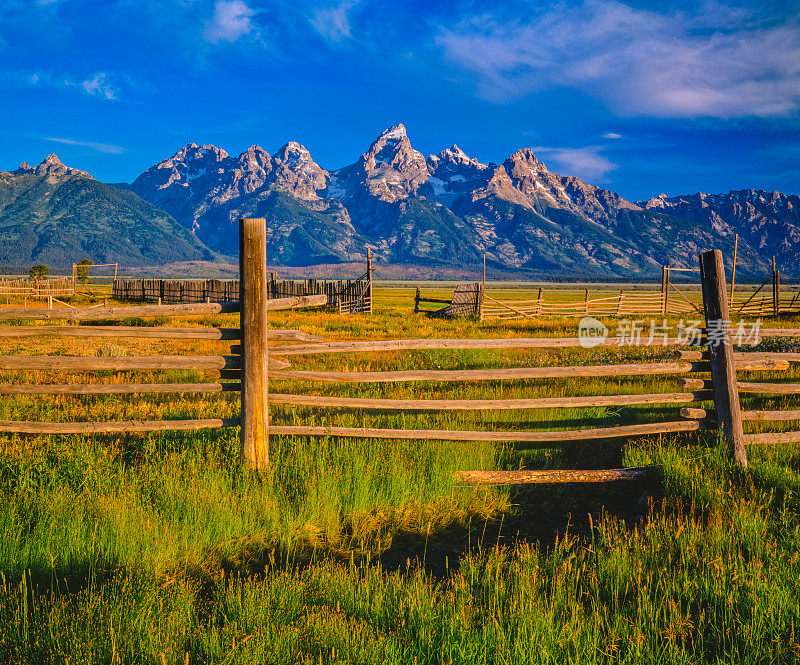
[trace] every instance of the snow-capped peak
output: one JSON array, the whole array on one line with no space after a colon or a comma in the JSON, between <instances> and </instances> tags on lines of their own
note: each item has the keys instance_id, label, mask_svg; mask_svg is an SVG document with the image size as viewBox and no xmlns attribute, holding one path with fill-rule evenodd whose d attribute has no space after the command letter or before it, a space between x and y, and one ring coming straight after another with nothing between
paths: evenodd
<instances>
[{"instance_id":1,"label":"snow-capped peak","mask_svg":"<svg viewBox=\"0 0 800 665\"><path fill-rule=\"evenodd\" d=\"M398 141L407 138L406 128L401 122L399 124L389 127L380 135L379 140L382 139L389 141Z\"/></svg>"}]
</instances>

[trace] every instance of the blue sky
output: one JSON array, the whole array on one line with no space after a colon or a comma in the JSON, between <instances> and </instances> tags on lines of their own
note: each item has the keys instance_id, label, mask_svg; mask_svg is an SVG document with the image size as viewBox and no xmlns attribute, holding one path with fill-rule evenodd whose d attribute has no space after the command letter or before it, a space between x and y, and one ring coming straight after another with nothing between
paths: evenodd
<instances>
[{"instance_id":1,"label":"blue sky","mask_svg":"<svg viewBox=\"0 0 800 665\"><path fill-rule=\"evenodd\" d=\"M724 191L752 187L800 194L800 8L791 2L621 2L605 0L578 2L399 2L388 0L293 1L273 0L0 0L0 169L13 170L23 159L33 164L54 150L65 162L108 182L129 181L188 142L212 143L236 155L255 142L272 153L288 140L301 141L323 167L331 169L352 163L385 126L403 121L415 147L427 155L455 143L480 160L499 162L520 147L531 147L552 171L579 176L635 200L653 195Z\"/></svg>"}]
</instances>

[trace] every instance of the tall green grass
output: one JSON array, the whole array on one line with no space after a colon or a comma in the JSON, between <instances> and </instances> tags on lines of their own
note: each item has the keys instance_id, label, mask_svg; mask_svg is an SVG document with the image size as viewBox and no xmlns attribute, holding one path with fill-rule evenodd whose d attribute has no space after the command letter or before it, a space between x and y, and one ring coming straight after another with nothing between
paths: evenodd
<instances>
[{"instance_id":1,"label":"tall green grass","mask_svg":"<svg viewBox=\"0 0 800 665\"><path fill-rule=\"evenodd\" d=\"M800 447L750 447L751 468L744 473L730 467L713 433L546 447L464 442L354 440L325 437L272 437L270 471L258 476L242 471L237 429L122 436L0 437L0 651L9 663L531 663L726 663L794 662L799 660L798 615ZM500 412L405 412L272 407L273 422L440 429L558 429L677 419L677 407L638 407ZM375 317L344 317L319 311L271 314L270 326L299 328L334 339L575 334L575 320L510 323L432 320L409 315L410 301L378 298ZM293 367L314 369L478 368L620 362L669 358L669 349L609 349L593 350L471 350L291 357ZM239 413L236 394L175 396L1 397L0 418L61 421L230 417ZM451 398L524 397L674 391L674 378L658 377L436 384L273 384L273 391L370 397ZM453 477L457 469L524 468L595 468L652 464L655 476L646 482L599 487L473 488L460 486ZM223 342L119 340L112 345L92 339L4 339L2 352L84 354L225 353ZM118 381L121 376L5 373L0 382ZM202 380L203 372L130 373L126 381ZM743 408L786 408L797 398L746 396ZM759 374L753 380L798 380L799 371ZM202 318L203 324L235 326L233 316Z\"/></svg>"}]
</instances>

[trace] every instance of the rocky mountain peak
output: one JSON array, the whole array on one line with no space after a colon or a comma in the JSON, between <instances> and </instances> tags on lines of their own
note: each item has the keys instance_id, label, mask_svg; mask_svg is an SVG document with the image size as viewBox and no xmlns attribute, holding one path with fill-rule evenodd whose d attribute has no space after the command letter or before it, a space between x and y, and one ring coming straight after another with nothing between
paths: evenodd
<instances>
[{"instance_id":1,"label":"rocky mountain peak","mask_svg":"<svg viewBox=\"0 0 800 665\"><path fill-rule=\"evenodd\" d=\"M526 170L537 173L547 173L549 172L544 164L538 161L532 149L528 148L524 148L512 154L505 162L507 170L510 172L516 169L519 172Z\"/></svg>"},{"instance_id":2,"label":"rocky mountain peak","mask_svg":"<svg viewBox=\"0 0 800 665\"><path fill-rule=\"evenodd\" d=\"M243 152L239 155L238 160L241 163L256 163L262 165L270 160L270 156L268 152L258 145L255 144L250 146Z\"/></svg>"},{"instance_id":3,"label":"rocky mountain peak","mask_svg":"<svg viewBox=\"0 0 800 665\"><path fill-rule=\"evenodd\" d=\"M51 153L39 164L35 167L31 167L26 161L23 161L14 173L17 174L31 174L41 176L46 176L59 177L75 175L87 178L93 178L87 172L64 165L60 160L55 153Z\"/></svg>"},{"instance_id":4,"label":"rocky mountain peak","mask_svg":"<svg viewBox=\"0 0 800 665\"><path fill-rule=\"evenodd\" d=\"M432 164L436 168L442 164L447 164L460 167L476 168L481 170L487 168L487 165L483 164L474 158L471 158L460 148L455 144L451 147L443 150L437 155L432 155L428 158L429 168Z\"/></svg>"},{"instance_id":5,"label":"rocky mountain peak","mask_svg":"<svg viewBox=\"0 0 800 665\"><path fill-rule=\"evenodd\" d=\"M388 128L373 142L367 152L362 155L358 163L341 171L347 171L361 182L369 194L385 202L393 202L415 194L428 179L429 173L424 156L412 147L405 128L401 123Z\"/></svg>"},{"instance_id":6,"label":"rocky mountain peak","mask_svg":"<svg viewBox=\"0 0 800 665\"><path fill-rule=\"evenodd\" d=\"M295 163L303 161L303 162L312 161L311 158L310 153L304 146L299 143L294 141L290 141L280 148L275 154L275 159L284 163L295 162Z\"/></svg>"},{"instance_id":7,"label":"rocky mountain peak","mask_svg":"<svg viewBox=\"0 0 800 665\"><path fill-rule=\"evenodd\" d=\"M313 160L309 151L299 143L291 141L279 149L273 157L273 175L275 188L288 193L297 198L308 201L320 199L316 191L326 189L330 175Z\"/></svg>"}]
</instances>

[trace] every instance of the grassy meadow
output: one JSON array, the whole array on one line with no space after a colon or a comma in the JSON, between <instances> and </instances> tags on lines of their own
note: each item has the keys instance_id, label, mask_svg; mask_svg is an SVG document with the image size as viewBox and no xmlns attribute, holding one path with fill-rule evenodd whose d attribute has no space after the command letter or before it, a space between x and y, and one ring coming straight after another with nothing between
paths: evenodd
<instances>
[{"instance_id":1,"label":"grassy meadow","mask_svg":"<svg viewBox=\"0 0 800 665\"><path fill-rule=\"evenodd\" d=\"M326 437L271 437L271 469L259 475L241 469L237 428L135 435L0 436L0 653L6 663L215 663L794 663L800 659L800 446L749 446L750 469L734 470L712 433L568 444L552 447L466 442L357 440ZM271 406L272 423L443 429L550 430L678 420L678 407L646 406L486 412L388 412ZM296 328L334 340L427 337L570 336L577 332L574 318L508 322L430 319L413 313L413 287L376 288L375 315L346 317L323 311L272 312L269 327ZM639 348L408 351L289 357L293 368L334 370L459 369L609 363L673 358L675 351L655 346ZM476 382L372 384L270 383L271 392L369 397L476 399L678 391L674 376ZM0 396L0 419L63 421L179 419L238 416L238 393L215 395ZM130 355L227 353L229 342L42 337L1 340L3 354ZM648 480L597 486L467 487L453 479L458 469L600 468L653 465ZM154 381L187 382L207 379L203 371L75 374L0 372L1 383ZM236 314L127 322L127 324L237 326ZM797 408L797 398L742 395L742 408ZM800 367L787 371L749 373L750 380L800 381ZM780 431L781 424L749 424L745 431ZM768 326L800 327L800 320L782 319ZM766 339L759 350L791 348ZM447 297L453 291L425 289L429 297Z\"/></svg>"}]
</instances>

